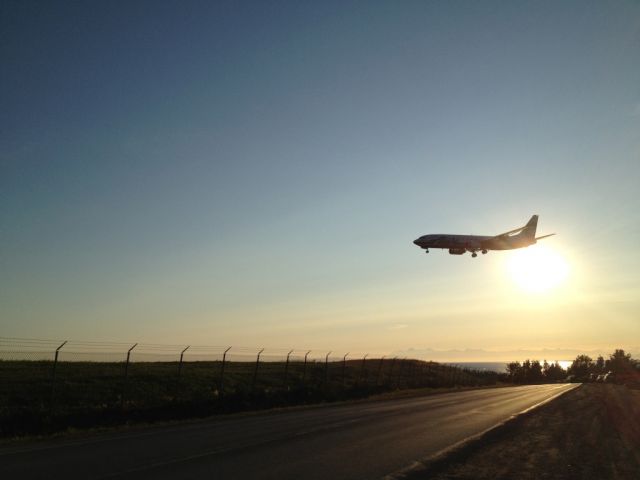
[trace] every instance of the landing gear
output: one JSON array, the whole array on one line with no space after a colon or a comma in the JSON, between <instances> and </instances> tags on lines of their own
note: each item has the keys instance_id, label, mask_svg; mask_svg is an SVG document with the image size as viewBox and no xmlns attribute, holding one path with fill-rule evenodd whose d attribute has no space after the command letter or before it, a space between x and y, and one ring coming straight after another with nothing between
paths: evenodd
<instances>
[{"instance_id":1,"label":"landing gear","mask_svg":"<svg viewBox=\"0 0 640 480\"><path fill-rule=\"evenodd\" d=\"M472 252L472 255L470 255L474 258L477 257L477 253L476 252Z\"/></svg>"},{"instance_id":2,"label":"landing gear","mask_svg":"<svg viewBox=\"0 0 640 480\"><path fill-rule=\"evenodd\" d=\"M429 249L427 249L429 248L425 249L425 253L429 254L427 253L429 253Z\"/></svg>"},{"instance_id":3,"label":"landing gear","mask_svg":"<svg viewBox=\"0 0 640 480\"><path fill-rule=\"evenodd\" d=\"M487 254L487 250L485 249L483 249L482 252L483 256L485 254Z\"/></svg>"}]
</instances>

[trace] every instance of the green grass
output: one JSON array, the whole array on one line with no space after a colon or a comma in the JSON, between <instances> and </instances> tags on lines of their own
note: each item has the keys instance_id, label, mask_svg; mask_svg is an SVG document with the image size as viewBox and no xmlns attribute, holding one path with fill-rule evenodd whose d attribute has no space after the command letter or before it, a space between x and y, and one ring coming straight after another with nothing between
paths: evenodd
<instances>
[{"instance_id":1,"label":"green grass","mask_svg":"<svg viewBox=\"0 0 640 480\"><path fill-rule=\"evenodd\" d=\"M291 362L287 368L285 362L265 362L259 364L257 374L255 362L226 362L222 378L222 361L203 361L185 362L180 370L178 362L132 362L125 373L125 362L58 362L54 374L52 361L0 361L0 436L48 433L67 429L206 416L214 414L353 399L395 390L429 387L478 386L495 384L500 376L492 372L476 372L415 360L388 360L370 359L366 361L323 362Z\"/></svg>"}]
</instances>

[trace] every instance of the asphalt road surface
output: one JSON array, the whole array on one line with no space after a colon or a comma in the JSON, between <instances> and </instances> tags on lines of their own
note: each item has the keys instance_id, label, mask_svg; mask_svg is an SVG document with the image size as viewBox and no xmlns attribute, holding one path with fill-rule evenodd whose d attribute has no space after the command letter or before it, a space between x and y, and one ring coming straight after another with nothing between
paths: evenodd
<instances>
[{"instance_id":1,"label":"asphalt road surface","mask_svg":"<svg viewBox=\"0 0 640 480\"><path fill-rule=\"evenodd\" d=\"M576 385L562 384L484 389L405 399L366 402L225 417L186 424L144 428L98 435L77 439L56 439L25 444L6 445L0 448L0 479L58 478L62 479L89 478L150 479L181 478L236 479L290 479L303 480L326 479L376 479L403 469L415 462L495 425L520 412L570 389Z\"/></svg>"}]
</instances>

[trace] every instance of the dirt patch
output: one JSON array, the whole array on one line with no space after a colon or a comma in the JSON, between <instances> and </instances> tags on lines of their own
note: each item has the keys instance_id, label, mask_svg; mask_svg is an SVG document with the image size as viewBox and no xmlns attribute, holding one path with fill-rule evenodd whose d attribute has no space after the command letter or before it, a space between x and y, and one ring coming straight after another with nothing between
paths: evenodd
<instances>
[{"instance_id":1,"label":"dirt patch","mask_svg":"<svg viewBox=\"0 0 640 480\"><path fill-rule=\"evenodd\" d=\"M426 471L412 473L411 478L444 480L519 479L617 479L621 480L640 479L640 390L633 390L621 385L587 384L564 395L552 402L521 417L453 455L430 465Z\"/></svg>"}]
</instances>

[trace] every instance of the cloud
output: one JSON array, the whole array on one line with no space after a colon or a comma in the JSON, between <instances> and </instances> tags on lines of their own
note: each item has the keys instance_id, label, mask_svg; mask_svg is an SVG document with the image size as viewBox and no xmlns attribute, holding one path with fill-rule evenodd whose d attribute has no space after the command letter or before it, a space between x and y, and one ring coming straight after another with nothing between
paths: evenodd
<instances>
[{"instance_id":1,"label":"cloud","mask_svg":"<svg viewBox=\"0 0 640 480\"><path fill-rule=\"evenodd\" d=\"M406 328L409 326L406 324L395 324L388 327L387 326L387 330L397 330Z\"/></svg>"}]
</instances>

